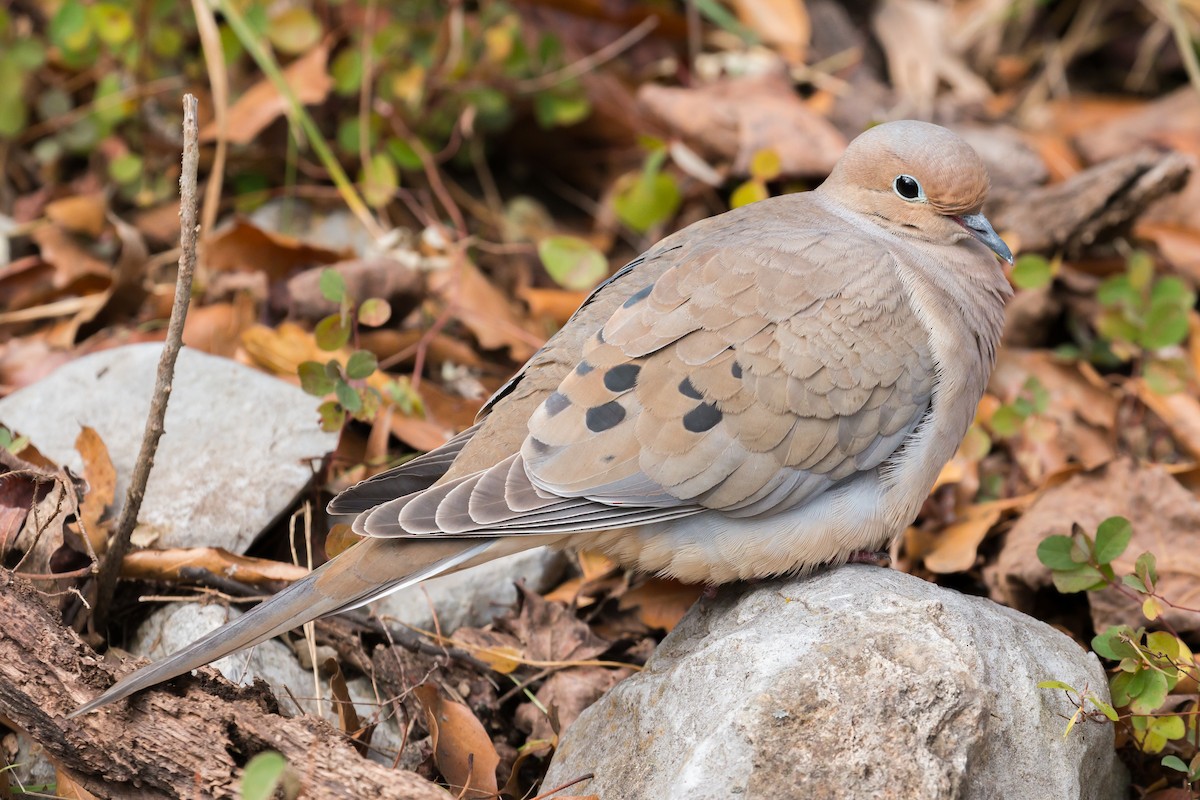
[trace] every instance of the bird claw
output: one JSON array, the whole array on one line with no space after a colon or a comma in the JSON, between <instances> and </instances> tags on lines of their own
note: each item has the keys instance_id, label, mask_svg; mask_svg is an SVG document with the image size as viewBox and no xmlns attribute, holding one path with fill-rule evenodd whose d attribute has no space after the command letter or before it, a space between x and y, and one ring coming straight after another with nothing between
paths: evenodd
<instances>
[{"instance_id":1,"label":"bird claw","mask_svg":"<svg viewBox=\"0 0 1200 800\"><path fill-rule=\"evenodd\" d=\"M857 564L867 564L882 567L890 567L891 559L889 552L885 550L872 551L868 550L859 550L852 553L848 559L848 563Z\"/></svg>"}]
</instances>

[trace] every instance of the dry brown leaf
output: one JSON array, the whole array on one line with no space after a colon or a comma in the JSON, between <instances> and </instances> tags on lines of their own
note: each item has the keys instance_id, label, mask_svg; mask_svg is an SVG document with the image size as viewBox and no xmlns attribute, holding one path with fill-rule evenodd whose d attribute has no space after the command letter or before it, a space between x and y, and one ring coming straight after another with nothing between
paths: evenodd
<instances>
[{"instance_id":1,"label":"dry brown leaf","mask_svg":"<svg viewBox=\"0 0 1200 800\"><path fill-rule=\"evenodd\" d=\"M399 357L389 368L412 363L419 345L425 337L425 331L416 329L400 330L387 328L360 332L360 346L374 353L381 362ZM473 347L459 340L439 332L427 340L425 362L434 373L445 362L474 368L482 368L486 364Z\"/></svg>"},{"instance_id":2,"label":"dry brown leaf","mask_svg":"<svg viewBox=\"0 0 1200 800\"><path fill-rule=\"evenodd\" d=\"M1037 560L1036 551L1042 540L1051 535L1069 535L1074 523L1093 534L1100 522L1111 516L1122 516L1132 522L1134 537L1123 555L1113 563L1117 575L1132 573L1135 559L1143 552L1153 552L1158 560L1160 594L1177 604L1200 608L1200 549L1195 546L1195 532L1200 529L1200 501L1159 465L1142 465L1123 457L1093 471L1076 475L1043 493L1008 532L996 563L984 568L984 577L992 599L1028 613L1035 612L1035 593L1052 585L1051 572ZM1139 604L1109 589L1087 594L1095 630L1102 630L1110 625L1129 624L1135 628L1144 623ZM1200 632L1200 618L1194 614L1167 609L1162 616L1182 633Z\"/></svg>"},{"instance_id":3,"label":"dry brown leaf","mask_svg":"<svg viewBox=\"0 0 1200 800\"><path fill-rule=\"evenodd\" d=\"M364 538L353 532L351 525L344 523L337 523L330 528L324 543L324 548L327 558L331 559L344 552Z\"/></svg>"},{"instance_id":4,"label":"dry brown leaf","mask_svg":"<svg viewBox=\"0 0 1200 800\"><path fill-rule=\"evenodd\" d=\"M704 586L697 584L687 584L671 579L656 577L625 593L619 598L618 607L622 610L636 609L638 617L647 627L669 632L675 627L704 591Z\"/></svg>"},{"instance_id":5,"label":"dry brown leaf","mask_svg":"<svg viewBox=\"0 0 1200 800\"><path fill-rule=\"evenodd\" d=\"M329 683L333 705L338 717L339 730L348 736L360 754L365 757L368 753L369 745L375 726L362 726L348 688L347 681L336 658L328 658L321 667L329 676Z\"/></svg>"},{"instance_id":6,"label":"dry brown leaf","mask_svg":"<svg viewBox=\"0 0 1200 800\"><path fill-rule=\"evenodd\" d=\"M47 204L44 211L46 217L60 227L71 232L95 238L104 231L107 209L107 202L104 193L92 193L72 196L53 201Z\"/></svg>"},{"instance_id":7,"label":"dry brown leaf","mask_svg":"<svg viewBox=\"0 0 1200 800\"><path fill-rule=\"evenodd\" d=\"M590 293L586 291L571 291L559 289L523 287L517 291L519 296L529 307L530 316L536 319L549 319L558 327L564 326Z\"/></svg>"},{"instance_id":8,"label":"dry brown leaf","mask_svg":"<svg viewBox=\"0 0 1200 800\"><path fill-rule=\"evenodd\" d=\"M219 231L206 239L203 254L206 267L215 271L266 272L272 281L284 280L298 270L317 264L332 264L350 257L349 251L337 251L304 242L294 237L260 228L246 220L238 219L230 226Z\"/></svg>"},{"instance_id":9,"label":"dry brown leaf","mask_svg":"<svg viewBox=\"0 0 1200 800\"><path fill-rule=\"evenodd\" d=\"M55 778L54 797L69 800L99 800L96 796L77 784L65 771L60 768L55 770Z\"/></svg>"},{"instance_id":10,"label":"dry brown leaf","mask_svg":"<svg viewBox=\"0 0 1200 800\"><path fill-rule=\"evenodd\" d=\"M263 78L238 98L228 110L226 130L226 139L236 144L248 144L277 118L288 110L288 104L269 78ZM334 83L326 70L330 46L324 42L290 64L283 72L286 83L299 102L305 106L323 103ZM213 120L200 131L201 142L214 141L218 135L217 123Z\"/></svg>"},{"instance_id":11,"label":"dry brown leaf","mask_svg":"<svg viewBox=\"0 0 1200 800\"><path fill-rule=\"evenodd\" d=\"M558 737L578 718L581 713L621 680L632 674L633 670L613 669L589 666L565 669L552 674L537 691L536 696L541 705L552 713L550 718L531 702L524 703L516 710L515 721L517 727L528 732L528 743L546 742L542 749L547 751L558 741Z\"/></svg>"},{"instance_id":12,"label":"dry brown leaf","mask_svg":"<svg viewBox=\"0 0 1200 800\"><path fill-rule=\"evenodd\" d=\"M472 628L459 628L449 642L468 651L473 655L488 664L490 668L501 674L508 674L514 671L526 660L520 642L515 636L497 631Z\"/></svg>"},{"instance_id":13,"label":"dry brown leaf","mask_svg":"<svg viewBox=\"0 0 1200 800\"><path fill-rule=\"evenodd\" d=\"M75 448L81 455L83 462L83 475L89 487L80 508L79 520L94 552L102 555L106 550L109 529L113 520L105 518L115 499L116 473L107 448L98 433L91 427L83 426L75 442Z\"/></svg>"},{"instance_id":14,"label":"dry brown leaf","mask_svg":"<svg viewBox=\"0 0 1200 800\"><path fill-rule=\"evenodd\" d=\"M112 269L109 264L94 256L65 230L54 224L38 225L30 235L38 246L43 260L55 267L55 286L60 289L70 286L79 293L95 292L107 288L112 278Z\"/></svg>"},{"instance_id":15,"label":"dry brown leaf","mask_svg":"<svg viewBox=\"0 0 1200 800\"><path fill-rule=\"evenodd\" d=\"M968 571L976 564L978 548L990 530L1000 519L1003 509L998 503L986 503L968 507L965 513L956 521L935 534L922 534L929 539L924 553L910 553L910 555L922 557L926 568L935 573L943 574Z\"/></svg>"},{"instance_id":16,"label":"dry brown leaf","mask_svg":"<svg viewBox=\"0 0 1200 800\"><path fill-rule=\"evenodd\" d=\"M726 79L698 88L677 88L648 83L638 89L638 102L650 115L682 137L703 154L732 162L732 170L739 175L749 175L752 158L760 151L770 149L779 156L782 174L791 177L825 177L846 148L846 140L828 120L808 108L785 77L777 74L750 78Z\"/></svg>"},{"instance_id":17,"label":"dry brown leaf","mask_svg":"<svg viewBox=\"0 0 1200 800\"><path fill-rule=\"evenodd\" d=\"M594 634L590 627L576 617L570 609L561 604L549 602L520 585L522 598L521 610L515 618L498 620L497 626L507 628L522 644L527 660L538 662L561 662L590 660L600 655L610 647L610 643Z\"/></svg>"},{"instance_id":18,"label":"dry brown leaf","mask_svg":"<svg viewBox=\"0 0 1200 800\"><path fill-rule=\"evenodd\" d=\"M1129 384L1138 399L1166 424L1176 442L1194 458L1200 458L1200 400L1188 393L1182 392L1166 395L1160 394L1151 389L1143 379L1132 379Z\"/></svg>"},{"instance_id":19,"label":"dry brown leaf","mask_svg":"<svg viewBox=\"0 0 1200 800\"><path fill-rule=\"evenodd\" d=\"M435 272L428 277L428 284L431 292L452 308L453 312L472 333L483 349L508 349L512 358L520 362L526 361L545 340L531 331L525 318L515 312L507 297L498 289L472 264L464 260L460 265Z\"/></svg>"},{"instance_id":20,"label":"dry brown leaf","mask_svg":"<svg viewBox=\"0 0 1200 800\"><path fill-rule=\"evenodd\" d=\"M483 726L466 705L446 697L438 687L427 683L414 687L413 692L423 707L433 746L434 763L450 786L452 794L457 797L493 797L499 792L496 773L499 757L491 740Z\"/></svg>"},{"instance_id":21,"label":"dry brown leaf","mask_svg":"<svg viewBox=\"0 0 1200 800\"><path fill-rule=\"evenodd\" d=\"M741 22L757 34L766 44L770 45L792 66L804 65L806 51L811 37L811 25L805 3L801 0L733 0L733 6Z\"/></svg>"},{"instance_id":22,"label":"dry brown leaf","mask_svg":"<svg viewBox=\"0 0 1200 800\"><path fill-rule=\"evenodd\" d=\"M306 576L310 572L306 568L283 562L238 555L220 548L176 548L172 549L150 549L134 551L127 554L122 562L121 577L128 579L167 582L176 582L182 579L181 572L183 568L200 568L255 586L279 582L293 582Z\"/></svg>"},{"instance_id":23,"label":"dry brown leaf","mask_svg":"<svg viewBox=\"0 0 1200 800\"><path fill-rule=\"evenodd\" d=\"M253 299L248 293L238 293L233 301L194 306L187 315L183 333L183 343L189 347L214 355L230 358L234 357L241 345L242 335L256 323L257 313Z\"/></svg>"},{"instance_id":24,"label":"dry brown leaf","mask_svg":"<svg viewBox=\"0 0 1200 800\"><path fill-rule=\"evenodd\" d=\"M180 240L180 203L177 199L146 209L136 212L132 217L133 223L146 238L160 244L174 245Z\"/></svg>"},{"instance_id":25,"label":"dry brown leaf","mask_svg":"<svg viewBox=\"0 0 1200 800\"><path fill-rule=\"evenodd\" d=\"M1200 231L1195 228L1175 223L1157 222L1142 220L1135 224L1134 233L1137 237L1153 242L1161 254L1177 269L1192 279L1193 283L1200 283ZM1185 200L1182 196L1176 199L1181 206L1195 198ZM1189 187L1200 186L1200 183L1192 182Z\"/></svg>"}]
</instances>

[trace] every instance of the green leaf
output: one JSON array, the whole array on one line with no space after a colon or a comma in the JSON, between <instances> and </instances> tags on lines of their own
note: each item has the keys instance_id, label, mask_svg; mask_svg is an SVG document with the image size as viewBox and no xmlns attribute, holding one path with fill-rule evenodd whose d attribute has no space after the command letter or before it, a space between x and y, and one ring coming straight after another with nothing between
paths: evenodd
<instances>
[{"instance_id":1,"label":"green leaf","mask_svg":"<svg viewBox=\"0 0 1200 800\"><path fill-rule=\"evenodd\" d=\"M586 119L592 113L592 107L585 93L581 91L572 94L550 91L538 94L534 99L534 107L535 115L540 126L546 129L574 125Z\"/></svg>"},{"instance_id":2,"label":"green leaf","mask_svg":"<svg viewBox=\"0 0 1200 800\"><path fill-rule=\"evenodd\" d=\"M633 230L643 233L674 215L682 201L681 193L674 179L669 175L657 172L645 172L635 177L627 176L621 181L614 199L614 206L619 219Z\"/></svg>"},{"instance_id":3,"label":"green leaf","mask_svg":"<svg viewBox=\"0 0 1200 800\"><path fill-rule=\"evenodd\" d=\"M127 8L117 4L110 3L98 3L90 8L90 20L98 38L110 47L118 47L126 43L132 38L134 31L134 21Z\"/></svg>"},{"instance_id":4,"label":"green leaf","mask_svg":"<svg viewBox=\"0 0 1200 800\"><path fill-rule=\"evenodd\" d=\"M1164 631L1155 631L1148 634L1146 638L1146 648L1158 658L1171 661L1179 657L1181 650L1181 643L1175 635Z\"/></svg>"},{"instance_id":5,"label":"green leaf","mask_svg":"<svg viewBox=\"0 0 1200 800\"><path fill-rule=\"evenodd\" d=\"M336 313L323 319L315 325L314 334L317 344L322 350L335 351L344 346L349 340L351 332L349 327L344 322L341 313Z\"/></svg>"},{"instance_id":6,"label":"green leaf","mask_svg":"<svg viewBox=\"0 0 1200 800\"><path fill-rule=\"evenodd\" d=\"M1037 688L1050 689L1059 689L1077 694L1079 692L1072 686L1064 682L1056 680L1045 680L1037 683Z\"/></svg>"},{"instance_id":7,"label":"green leaf","mask_svg":"<svg viewBox=\"0 0 1200 800\"><path fill-rule=\"evenodd\" d=\"M63 50L79 52L84 50L91 44L93 32L87 8L77 0L66 0L59 8L50 23L47 33L51 43Z\"/></svg>"},{"instance_id":8,"label":"green leaf","mask_svg":"<svg viewBox=\"0 0 1200 800\"><path fill-rule=\"evenodd\" d=\"M1034 254L1028 254L1018 257L1012 271L1012 278L1017 287L1026 290L1033 290L1043 288L1052 282L1054 275L1051 262L1042 256Z\"/></svg>"},{"instance_id":9,"label":"green leaf","mask_svg":"<svg viewBox=\"0 0 1200 800\"><path fill-rule=\"evenodd\" d=\"M1071 553L1073 545L1072 541L1069 537L1062 535L1054 535L1048 537L1041 542L1037 549L1037 557L1042 564L1053 570L1072 570L1078 567L1078 563L1071 558Z\"/></svg>"},{"instance_id":10,"label":"green leaf","mask_svg":"<svg viewBox=\"0 0 1200 800\"><path fill-rule=\"evenodd\" d=\"M348 359L346 365L346 373L348 378L356 380L365 379L375 372L379 362L373 352L363 350L356 350Z\"/></svg>"},{"instance_id":11,"label":"green leaf","mask_svg":"<svg viewBox=\"0 0 1200 800\"><path fill-rule=\"evenodd\" d=\"M264 751L251 758L244 768L241 789L241 800L270 800L274 795L282 780L287 769L286 759L279 753L274 751Z\"/></svg>"},{"instance_id":12,"label":"green leaf","mask_svg":"<svg viewBox=\"0 0 1200 800\"><path fill-rule=\"evenodd\" d=\"M1151 589L1157 584L1158 576L1156 568L1156 559L1154 555L1148 551L1139 556L1135 563L1135 574L1140 578L1147 589Z\"/></svg>"},{"instance_id":13,"label":"green leaf","mask_svg":"<svg viewBox=\"0 0 1200 800\"><path fill-rule=\"evenodd\" d=\"M399 187L399 177L394 163L388 154L380 152L375 154L364 164L360 174L360 183L362 187L364 200L374 208L382 208L393 200Z\"/></svg>"},{"instance_id":14,"label":"green leaf","mask_svg":"<svg viewBox=\"0 0 1200 800\"><path fill-rule=\"evenodd\" d=\"M346 298L346 286L343 276L334 269L324 268L319 277L319 289L323 297L333 303L339 304Z\"/></svg>"},{"instance_id":15,"label":"green leaf","mask_svg":"<svg viewBox=\"0 0 1200 800\"><path fill-rule=\"evenodd\" d=\"M322 430L329 432L335 432L340 431L345 422L346 414L345 410L338 401L332 400L322 403L318 408L318 412L321 420Z\"/></svg>"},{"instance_id":16,"label":"green leaf","mask_svg":"<svg viewBox=\"0 0 1200 800\"><path fill-rule=\"evenodd\" d=\"M766 186L760 179L750 179L737 187L730 196L730 208L739 208L769 198L769 193Z\"/></svg>"},{"instance_id":17,"label":"green leaf","mask_svg":"<svg viewBox=\"0 0 1200 800\"><path fill-rule=\"evenodd\" d=\"M1146 349L1155 350L1177 345L1184 341L1187 337L1189 326L1187 310L1179 307L1166 305L1152 306L1146 317L1144 326L1138 338L1139 344Z\"/></svg>"},{"instance_id":18,"label":"green leaf","mask_svg":"<svg viewBox=\"0 0 1200 800\"><path fill-rule=\"evenodd\" d=\"M1179 393L1186 390L1191 377L1191 369L1187 358L1163 358L1155 357L1148 360L1143 367L1143 377L1148 387L1157 395L1166 396Z\"/></svg>"},{"instance_id":19,"label":"green leaf","mask_svg":"<svg viewBox=\"0 0 1200 800\"><path fill-rule=\"evenodd\" d=\"M348 412L353 413L361 409L363 404L363 400L357 389L346 382L342 381L337 383L335 391L336 396L339 402Z\"/></svg>"},{"instance_id":20,"label":"green leaf","mask_svg":"<svg viewBox=\"0 0 1200 800\"><path fill-rule=\"evenodd\" d=\"M369 298L360 305L358 311L358 320L360 324L372 327L377 327L386 323L390 317L392 312L390 305L387 301L380 298Z\"/></svg>"},{"instance_id":21,"label":"green leaf","mask_svg":"<svg viewBox=\"0 0 1200 800\"><path fill-rule=\"evenodd\" d=\"M267 29L268 37L276 49L289 55L300 55L319 43L322 33L321 23L310 9L299 6L294 6L273 17Z\"/></svg>"},{"instance_id":22,"label":"green leaf","mask_svg":"<svg viewBox=\"0 0 1200 800\"><path fill-rule=\"evenodd\" d=\"M543 238L538 245L538 255L547 272L554 281L564 288L578 291L592 288L608 274L608 264L603 254L579 237L559 235Z\"/></svg>"},{"instance_id":23,"label":"green leaf","mask_svg":"<svg viewBox=\"0 0 1200 800\"><path fill-rule=\"evenodd\" d=\"M1128 520L1122 517L1115 516L1102 521L1096 531L1094 554L1098 564L1109 564L1123 553L1127 547L1132 536L1132 527Z\"/></svg>"},{"instance_id":24,"label":"green leaf","mask_svg":"<svg viewBox=\"0 0 1200 800\"><path fill-rule=\"evenodd\" d=\"M1120 717L1112 706L1098 698L1089 694L1087 699L1111 721L1116 723Z\"/></svg>"},{"instance_id":25,"label":"green leaf","mask_svg":"<svg viewBox=\"0 0 1200 800\"><path fill-rule=\"evenodd\" d=\"M1131 699L1129 707L1136 714L1147 714L1158 710L1165 703L1169 690L1167 677L1159 672L1151 670L1142 670L1135 678L1129 689ZM1145 676L1141 682L1137 681L1137 676Z\"/></svg>"},{"instance_id":26,"label":"green leaf","mask_svg":"<svg viewBox=\"0 0 1200 800\"><path fill-rule=\"evenodd\" d=\"M1114 705L1118 707L1128 706L1130 702L1130 695L1128 691L1128 687L1133 678L1133 674L1126 672L1121 672L1110 679L1110 692Z\"/></svg>"},{"instance_id":27,"label":"green leaf","mask_svg":"<svg viewBox=\"0 0 1200 800\"><path fill-rule=\"evenodd\" d=\"M1012 437L1018 433L1024 421L1024 417L1020 414L1018 409L1013 404L1005 404L996 409L991 418L989 424L993 432L997 437L1004 438Z\"/></svg>"},{"instance_id":28,"label":"green leaf","mask_svg":"<svg viewBox=\"0 0 1200 800\"><path fill-rule=\"evenodd\" d=\"M1127 261L1127 272L1129 284L1135 291L1142 292L1149 286L1154 274L1154 263L1149 254L1141 250L1135 250L1130 255Z\"/></svg>"},{"instance_id":29,"label":"green leaf","mask_svg":"<svg viewBox=\"0 0 1200 800\"><path fill-rule=\"evenodd\" d=\"M1184 720L1179 716L1173 715L1171 716L1155 718L1150 724L1150 729L1157 733L1165 739L1170 740L1180 739L1184 737L1186 730Z\"/></svg>"},{"instance_id":30,"label":"green leaf","mask_svg":"<svg viewBox=\"0 0 1200 800\"><path fill-rule=\"evenodd\" d=\"M108 167L109 176L115 181L123 185L131 184L140 179L143 169L143 162L141 157L133 153L125 153L111 160Z\"/></svg>"},{"instance_id":31,"label":"green leaf","mask_svg":"<svg viewBox=\"0 0 1200 800\"><path fill-rule=\"evenodd\" d=\"M330 64L330 73L334 81L334 89L337 94L344 96L358 95L362 80L362 59L360 50L356 47L348 47L340 51Z\"/></svg>"},{"instance_id":32,"label":"green leaf","mask_svg":"<svg viewBox=\"0 0 1200 800\"><path fill-rule=\"evenodd\" d=\"M404 170L419 170L423 168L422 162L415 148L407 141L397 138L389 138L385 145L388 153L396 162L399 167Z\"/></svg>"},{"instance_id":33,"label":"green leaf","mask_svg":"<svg viewBox=\"0 0 1200 800\"><path fill-rule=\"evenodd\" d=\"M1058 591L1062 593L1074 593L1101 588L1105 585L1104 576L1096 569L1088 565L1082 565L1071 571L1055 570L1052 574L1053 582Z\"/></svg>"},{"instance_id":34,"label":"green leaf","mask_svg":"<svg viewBox=\"0 0 1200 800\"><path fill-rule=\"evenodd\" d=\"M1141 299L1140 292L1131 285L1128 275L1119 275L1108 279L1101 283L1097 290L1097 300L1103 306L1110 308L1133 307L1140 305Z\"/></svg>"},{"instance_id":35,"label":"green leaf","mask_svg":"<svg viewBox=\"0 0 1200 800\"><path fill-rule=\"evenodd\" d=\"M1134 639L1134 631L1127 625L1111 626L1101 633L1093 637L1091 644L1093 650L1101 656L1114 661L1129 657L1137 657L1137 651L1131 642L1125 639ZM1117 705L1124 705L1122 702Z\"/></svg>"},{"instance_id":36,"label":"green leaf","mask_svg":"<svg viewBox=\"0 0 1200 800\"><path fill-rule=\"evenodd\" d=\"M1161 762L1163 766L1186 774L1190 771L1184 761L1175 755L1164 756Z\"/></svg>"},{"instance_id":37,"label":"green leaf","mask_svg":"<svg viewBox=\"0 0 1200 800\"><path fill-rule=\"evenodd\" d=\"M1122 583L1127 586L1142 594L1146 594L1147 590L1145 585L1141 579L1135 575L1125 575L1122 579Z\"/></svg>"},{"instance_id":38,"label":"green leaf","mask_svg":"<svg viewBox=\"0 0 1200 800\"><path fill-rule=\"evenodd\" d=\"M306 361L299 364L298 371L302 389L309 394L322 397L335 390L335 382L327 373L325 365L315 361Z\"/></svg>"}]
</instances>

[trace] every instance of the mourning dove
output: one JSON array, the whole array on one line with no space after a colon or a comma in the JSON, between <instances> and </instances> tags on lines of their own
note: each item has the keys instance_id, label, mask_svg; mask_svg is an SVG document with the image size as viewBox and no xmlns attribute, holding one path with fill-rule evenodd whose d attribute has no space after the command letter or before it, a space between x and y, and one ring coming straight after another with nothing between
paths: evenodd
<instances>
[{"instance_id":1,"label":"mourning dove","mask_svg":"<svg viewBox=\"0 0 1200 800\"><path fill-rule=\"evenodd\" d=\"M971 147L943 127L905 120L881 125L857 137L818 190L764 200L691 225L657 244L596 289L572 318L484 407L476 424L438 449L352 487L330 503L331 513L358 513L353 528L367 538L271 599L162 661L136 671L74 713L83 713L329 614L353 608L417 582L539 545L594 548L630 568L711 584L812 570L886 545L911 522L972 420L994 362L1010 287L996 256L1011 263L1011 253L980 211L990 182L985 167Z\"/></svg>"}]
</instances>

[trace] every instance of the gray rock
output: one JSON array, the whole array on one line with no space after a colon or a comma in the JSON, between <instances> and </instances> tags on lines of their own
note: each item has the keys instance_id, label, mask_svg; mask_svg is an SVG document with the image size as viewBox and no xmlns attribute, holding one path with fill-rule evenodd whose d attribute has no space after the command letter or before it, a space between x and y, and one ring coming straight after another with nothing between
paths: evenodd
<instances>
[{"instance_id":1,"label":"gray rock","mask_svg":"<svg viewBox=\"0 0 1200 800\"><path fill-rule=\"evenodd\" d=\"M1090 691L1108 701L1107 681L1097 658L1048 625L984 599L965 596L901 573L853 565L814 576L723 590L715 600L699 602L652 656L644 671L625 680L589 709L565 732L543 786L557 786L589 772L596 778L572 787L573 794L595 794L607 800L630 798L805 798L988 799L1059 798L1106 800L1123 797L1127 778L1114 753L1112 725L1082 722L1064 739L1066 720L1075 710L1062 691L1036 689L1037 682L1053 678Z\"/></svg>"},{"instance_id":2,"label":"gray rock","mask_svg":"<svg viewBox=\"0 0 1200 800\"><path fill-rule=\"evenodd\" d=\"M321 459L336 446L337 435L320 431L316 407L319 402L296 387L235 362L185 348L180 352L162 436L139 517L138 541L153 541L159 547L221 546L240 553L292 503L313 477L312 459ZM94 427L107 447L117 473L114 516L120 512L139 451L154 385L161 344L129 345L104 351L68 363L44 379L0 400L0 423L27 436L48 457L81 473L83 460L73 447L82 425Z\"/></svg>"},{"instance_id":3,"label":"gray rock","mask_svg":"<svg viewBox=\"0 0 1200 800\"><path fill-rule=\"evenodd\" d=\"M437 609L438 622L443 633L448 634L463 626L483 626L514 604L518 598L514 582L523 579L529 588L540 593L552 588L562 576L568 562L562 552L541 547L505 557L465 571L440 577L392 594L375 603L372 607L376 615L397 620L415 628L433 630L434 625L431 607Z\"/></svg>"}]
</instances>

